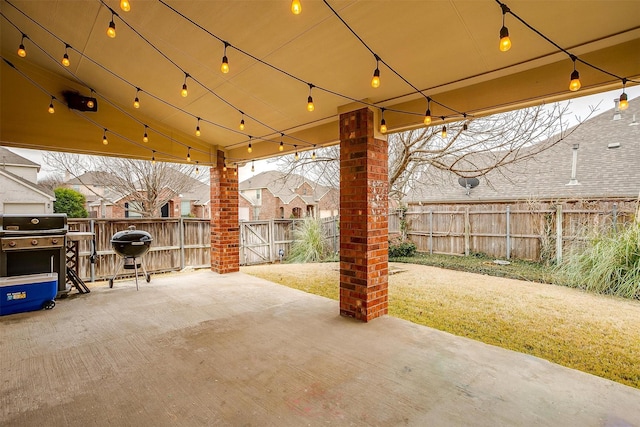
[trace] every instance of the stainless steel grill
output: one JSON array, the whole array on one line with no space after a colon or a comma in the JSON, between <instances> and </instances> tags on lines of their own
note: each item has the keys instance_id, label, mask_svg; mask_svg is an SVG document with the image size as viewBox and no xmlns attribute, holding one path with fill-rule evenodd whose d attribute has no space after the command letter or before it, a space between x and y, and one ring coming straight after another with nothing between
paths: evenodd
<instances>
[{"instance_id":1,"label":"stainless steel grill","mask_svg":"<svg viewBox=\"0 0 640 427\"><path fill-rule=\"evenodd\" d=\"M66 214L31 215L9 214L0 215L0 277L5 277L54 272L58 274L58 296L65 294L69 291L66 285L66 259L65 240L68 229Z\"/></svg>"}]
</instances>

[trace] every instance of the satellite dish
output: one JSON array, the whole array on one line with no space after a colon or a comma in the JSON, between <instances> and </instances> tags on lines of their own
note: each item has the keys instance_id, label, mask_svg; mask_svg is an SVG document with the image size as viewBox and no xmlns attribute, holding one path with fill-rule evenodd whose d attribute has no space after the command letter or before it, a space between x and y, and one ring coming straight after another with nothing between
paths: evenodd
<instances>
[{"instance_id":1,"label":"satellite dish","mask_svg":"<svg viewBox=\"0 0 640 427\"><path fill-rule=\"evenodd\" d=\"M470 190L478 186L480 182L479 179L475 178L468 178L460 177L458 180L459 185L466 189L467 190L466 194L470 196Z\"/></svg>"}]
</instances>

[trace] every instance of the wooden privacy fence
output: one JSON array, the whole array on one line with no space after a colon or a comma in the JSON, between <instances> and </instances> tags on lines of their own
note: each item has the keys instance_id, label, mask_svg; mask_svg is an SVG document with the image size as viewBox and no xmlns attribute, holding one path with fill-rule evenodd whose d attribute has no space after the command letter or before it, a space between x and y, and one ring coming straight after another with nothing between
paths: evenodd
<instances>
[{"instance_id":1,"label":"wooden privacy fence","mask_svg":"<svg viewBox=\"0 0 640 427\"><path fill-rule=\"evenodd\" d=\"M240 221L240 265L247 265L269 263L280 259L280 253L285 258L288 254L294 241L294 231L296 224L303 219L272 219L259 221ZM321 218L321 221L325 237L330 248L336 253L339 249L338 217Z\"/></svg>"},{"instance_id":2,"label":"wooden privacy fence","mask_svg":"<svg viewBox=\"0 0 640 427\"><path fill-rule=\"evenodd\" d=\"M431 253L458 254L484 253L490 256L509 259L514 258L529 260L561 260L563 255L580 243L586 242L593 231L616 227L631 220L633 214L632 210L620 211L614 203L612 210L576 209L567 209L558 204L549 209L514 209L507 205L501 210L489 209L476 211L467 206L461 209L417 211L395 211L389 215L389 232L400 234L404 228L407 237L416 244L418 251Z\"/></svg>"},{"instance_id":3,"label":"wooden privacy fence","mask_svg":"<svg viewBox=\"0 0 640 427\"><path fill-rule=\"evenodd\" d=\"M92 232L96 235L94 240L79 240L78 245L78 273L83 280L102 280L113 276L121 258L113 250L110 242L111 238L116 232L126 230L130 225L134 225L137 229L149 232L153 238L149 252L144 256L144 262L148 272L163 272L182 269L186 267L210 267L210 223L209 219L169 218L137 219L128 218L126 219L72 219L68 221L70 231ZM95 240L95 251L93 245Z\"/></svg>"}]
</instances>

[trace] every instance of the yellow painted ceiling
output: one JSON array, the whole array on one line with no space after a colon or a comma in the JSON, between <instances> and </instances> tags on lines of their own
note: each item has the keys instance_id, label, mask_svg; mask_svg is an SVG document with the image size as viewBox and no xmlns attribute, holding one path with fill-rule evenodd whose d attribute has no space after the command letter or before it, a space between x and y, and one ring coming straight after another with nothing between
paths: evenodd
<instances>
[{"instance_id":1,"label":"yellow painted ceiling","mask_svg":"<svg viewBox=\"0 0 640 427\"><path fill-rule=\"evenodd\" d=\"M495 0L441 0L426 1L378 0L327 0L338 13L381 59L422 92L422 95L380 63L381 86L374 90L369 83L376 64L374 55L362 45L322 0L302 0L302 14L292 15L289 0L250 0L174 1L131 0L131 11L121 11L118 0L0 0L1 62L0 144L10 146L151 159L154 150L157 160L185 161L189 146L192 159L206 165L215 159L216 150L224 150L230 162L277 155L282 133L286 152L338 142L338 112L371 104L385 109L385 119L391 131L421 126L429 95L435 124L462 118L461 112L471 117L622 87L619 77L640 78L640 1L551 1L517 0L506 2L512 11L563 48L617 77L577 63L583 87L578 93L567 90L573 64L567 55L507 13L506 22L514 46L507 53L497 50L503 13ZM89 96L93 88L99 111L82 113L66 108L61 92L71 90ZM223 41L228 41L229 74L219 71L224 46ZM107 38L106 30L112 16L114 10L117 37ZM307 112L308 83L313 84L314 112ZM27 34L25 59L16 55L22 34ZM69 43L70 68L59 64ZM137 86L140 90L140 109L132 108ZM188 97L179 95L187 71ZM53 95L56 114L46 112ZM145 123L148 127L149 143L142 142ZM109 145L102 145L103 130L107 129ZM243 132L237 127L243 116L246 124ZM199 116L201 137L194 135ZM254 151L246 152L250 141Z\"/></svg>"}]
</instances>

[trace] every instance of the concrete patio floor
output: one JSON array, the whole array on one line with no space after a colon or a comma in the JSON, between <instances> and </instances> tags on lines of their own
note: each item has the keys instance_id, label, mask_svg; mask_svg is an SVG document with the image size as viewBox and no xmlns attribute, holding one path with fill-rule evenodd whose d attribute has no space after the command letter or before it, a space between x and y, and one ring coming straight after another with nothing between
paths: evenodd
<instances>
[{"instance_id":1,"label":"concrete patio floor","mask_svg":"<svg viewBox=\"0 0 640 427\"><path fill-rule=\"evenodd\" d=\"M207 271L154 276L149 284L142 281L138 292L132 280L115 282L114 288L95 287L89 295L78 295L59 301L55 309L0 317L0 426L79 426L250 425L254 426L345 425L413 426L452 425L495 426L499 425L614 426L640 425L640 390L531 357L386 316L365 325L339 316L338 303L239 273L221 276Z\"/></svg>"}]
</instances>

